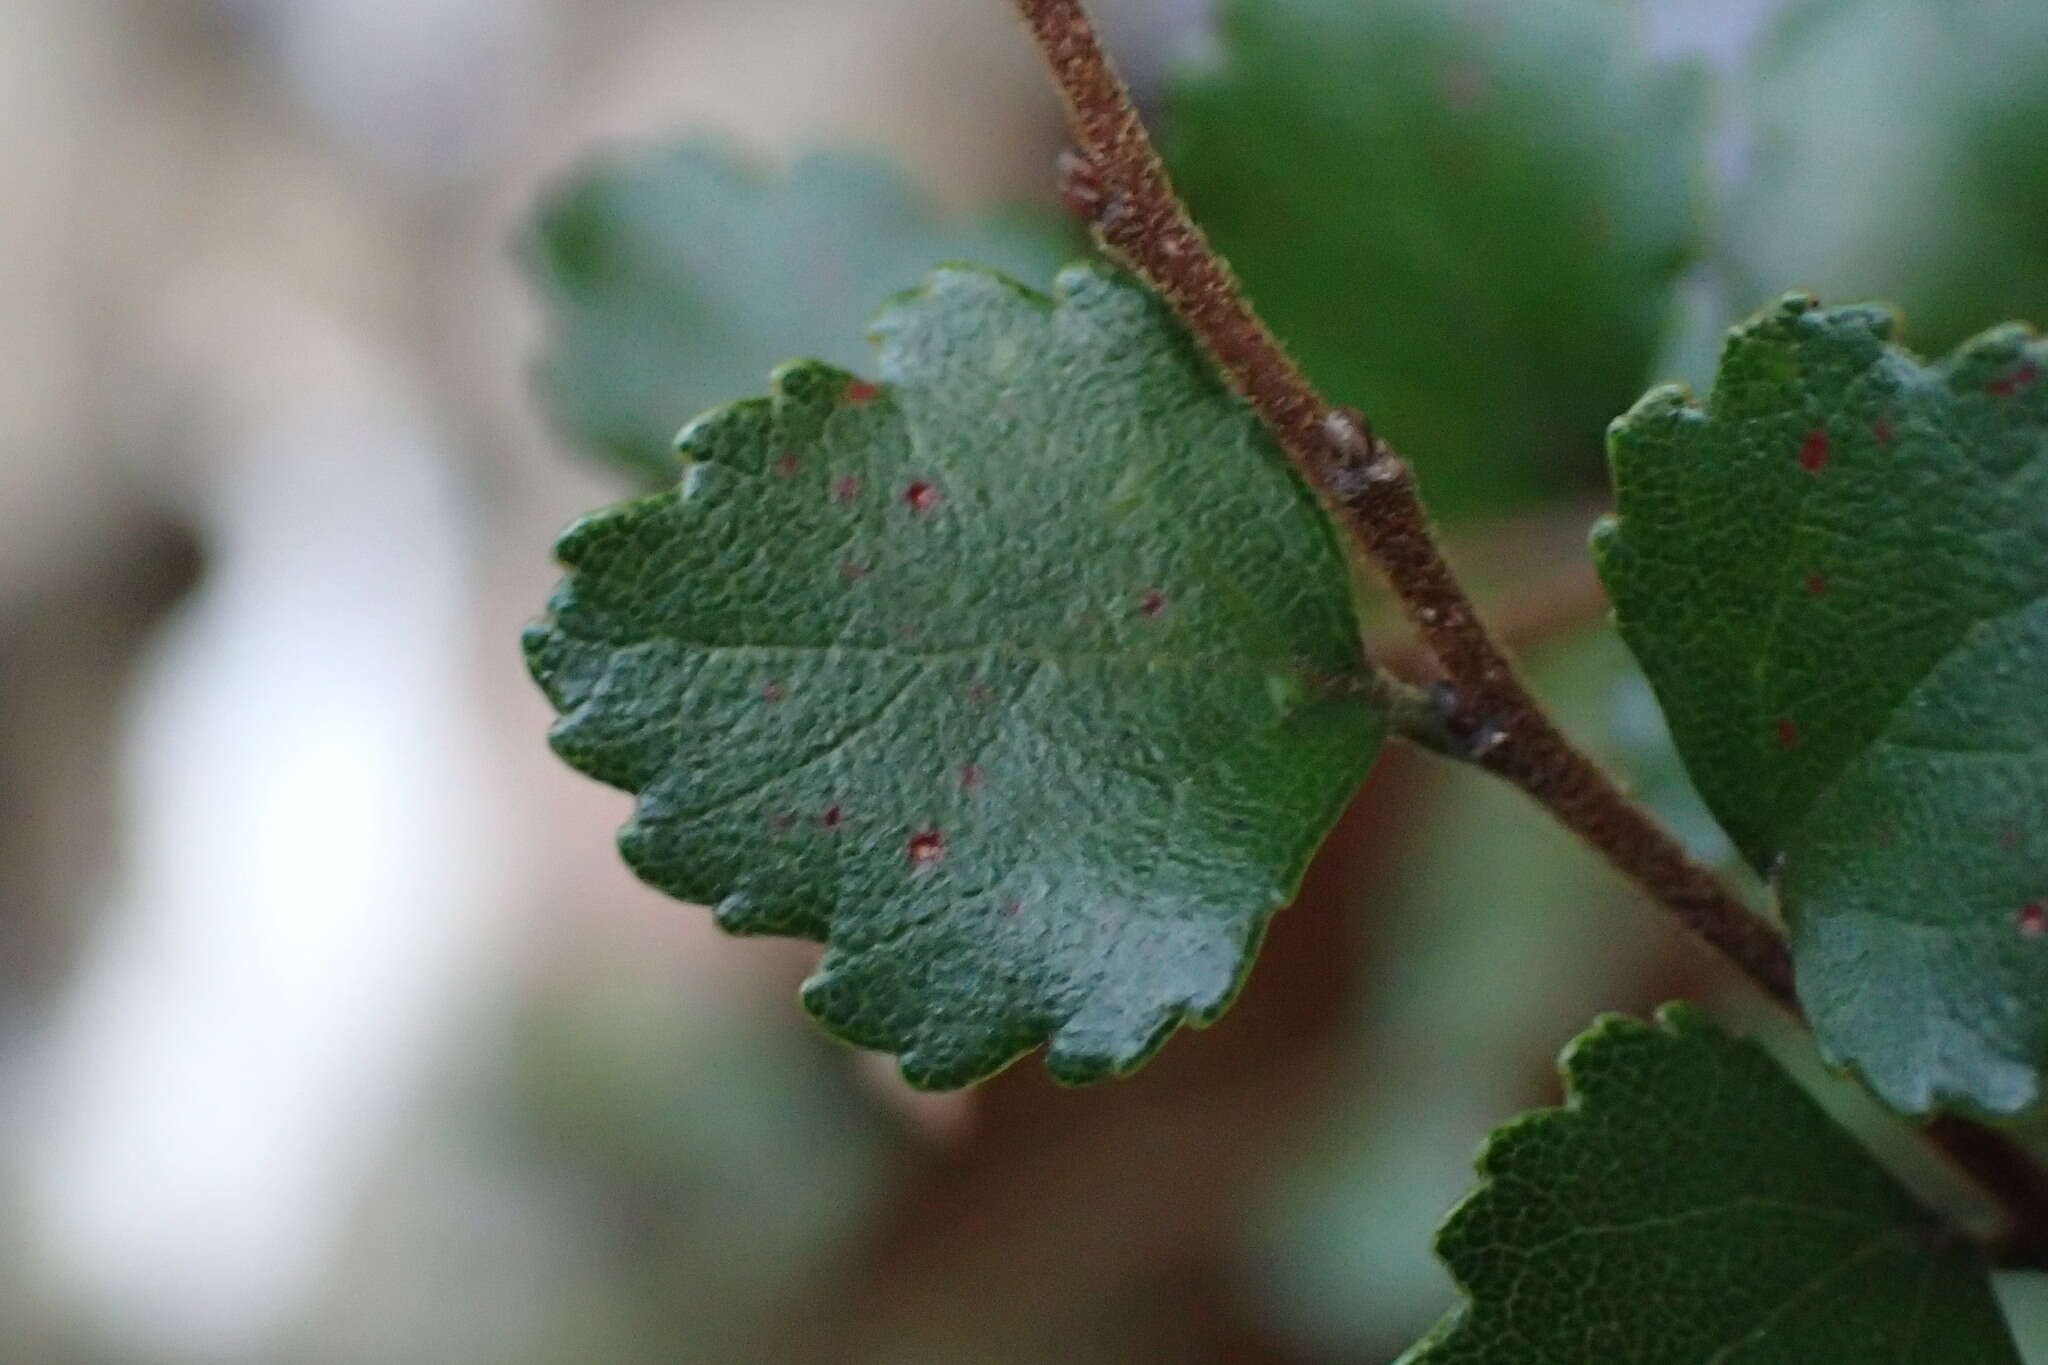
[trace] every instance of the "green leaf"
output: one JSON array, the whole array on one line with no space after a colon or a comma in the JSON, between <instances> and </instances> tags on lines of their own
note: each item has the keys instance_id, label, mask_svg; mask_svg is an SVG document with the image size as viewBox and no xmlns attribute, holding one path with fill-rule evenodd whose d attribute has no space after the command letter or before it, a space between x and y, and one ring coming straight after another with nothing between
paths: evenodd
<instances>
[{"instance_id":1,"label":"green leaf","mask_svg":"<svg viewBox=\"0 0 2048 1365\"><path fill-rule=\"evenodd\" d=\"M1692 72L1650 65L1634 31L1634 7L1609 0L1522 0L1509 4L1448 4L1436 0L1226 0L1219 66L1181 81L1172 94L1169 153L1181 188L1267 318L1326 393L1360 408L1419 467L1434 511L1455 514L1492 509L1597 478L1599 438L1608 420L1642 390L1671 309L1671 286L1691 254L1697 229L1701 86Z\"/></svg>"},{"instance_id":2,"label":"green leaf","mask_svg":"<svg viewBox=\"0 0 2048 1365\"><path fill-rule=\"evenodd\" d=\"M927 1088L965 1085L1047 1040L1053 1075L1078 1083L1132 1070L1182 1021L1212 1022L1231 1000L1272 909L1292 896L1307 860L1375 755L1382 724L1366 700L1347 565L1325 517L1250 416L1147 292L1122 278L1075 266L1052 302L984 272L946 269L878 321L882 387L815 363L779 371L773 397L716 410L684 433L688 472L677 490L598 514L565 534L558 551L571 573L527 643L531 667L562 715L551 740L574 767L640 795L621 850L641 877L679 898L714 904L726 929L825 940L830 949L802 996L811 1013L849 1042L899 1053L905 1077Z\"/></svg>"},{"instance_id":3,"label":"green leaf","mask_svg":"<svg viewBox=\"0 0 2048 1365\"><path fill-rule=\"evenodd\" d=\"M1882 298L1899 306L1922 346L1946 350L1998 317L2048 315L2048 139L2048 7L2035 0L1796 0L1777 24L1737 97L1752 130L1748 172L1732 193L1725 228L1730 273L1742 312L1794 285L1834 298Z\"/></svg>"},{"instance_id":4,"label":"green leaf","mask_svg":"<svg viewBox=\"0 0 2048 1365\"><path fill-rule=\"evenodd\" d=\"M885 162L843 153L813 154L772 179L759 176L728 151L695 139L672 148L598 162L579 171L551 197L528 235L527 264L549 305L556 336L540 374L543 396L565 432L581 446L662 484L675 479L674 435L694 415L758 384L762 375L791 355L807 355L850 367L864 359L857 340L876 310L891 296L916 284L935 260L979 260L1033 284L1049 281L1074 241L1057 222L1014 212L960 225L951 222Z\"/></svg>"},{"instance_id":5,"label":"green leaf","mask_svg":"<svg viewBox=\"0 0 2048 1365\"><path fill-rule=\"evenodd\" d=\"M1495 1132L1479 1160L1482 1185L1448 1220L1437 1249L1470 1297L1402 1361L1417 1365L2020 1365L1979 1255L1944 1232L1753 1043L1732 1039L1686 1006L1668 1006L1653 1024L1605 1017L1569 1048L1563 1061L1567 1106L1526 1116Z\"/></svg>"},{"instance_id":6,"label":"green leaf","mask_svg":"<svg viewBox=\"0 0 2048 1365\"><path fill-rule=\"evenodd\" d=\"M2048 489L2048 346L2017 325L1992 331L1931 367L1891 344L1893 320L1877 308L1826 311L1801 296L1734 332L1704 408L1675 388L1654 391L1616 425L1610 438L1619 510L1595 544L1624 635L1644 664L1701 793L1753 865L1773 874L1792 932L1802 998L1829 1059L1859 1067L1886 1102L1913 1113L1956 1101L2007 1114L2034 1103L2048 1046L2048 824Z\"/></svg>"}]
</instances>

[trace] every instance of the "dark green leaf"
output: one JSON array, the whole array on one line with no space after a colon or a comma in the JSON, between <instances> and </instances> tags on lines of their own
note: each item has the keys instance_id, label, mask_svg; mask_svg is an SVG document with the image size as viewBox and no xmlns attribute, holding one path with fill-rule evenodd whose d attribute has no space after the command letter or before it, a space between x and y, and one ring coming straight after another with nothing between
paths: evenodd
<instances>
[{"instance_id":1,"label":"dark green leaf","mask_svg":"<svg viewBox=\"0 0 2048 1365\"><path fill-rule=\"evenodd\" d=\"M1900 307L1923 347L1946 350L1995 319L2048 313L2048 138L2048 6L2037 0L1798 0L1787 8L1738 97L1752 129L1749 172L1736 187L1724 227L1738 309L1745 312L1790 287L1812 290L1826 297L1885 299Z\"/></svg>"},{"instance_id":2,"label":"dark green leaf","mask_svg":"<svg viewBox=\"0 0 2048 1365\"><path fill-rule=\"evenodd\" d=\"M1480 5L1424 0L1232 0L1223 6L1222 64L1175 91L1170 153L1183 190L1269 320L1327 393L1362 409L1416 463L1438 512L1483 511L1596 476L1600 431L1644 386L1669 311L1670 287L1689 255L1695 232L1700 85L1689 73L1651 67L1639 48L1631 7L1608 0L1534 0Z\"/></svg>"},{"instance_id":3,"label":"dark green leaf","mask_svg":"<svg viewBox=\"0 0 2048 1365\"><path fill-rule=\"evenodd\" d=\"M916 284L935 261L981 261L1033 284L1048 282L1074 242L1056 223L1015 213L974 224L951 224L895 170L877 160L840 153L809 156L775 178L759 177L728 152L694 140L669 150L596 163L578 173L551 198L530 235L528 261L551 306L557 336L541 375L544 394L565 431L581 445L660 483L677 476L673 439L683 424L710 406L753 388L772 367L794 354L851 366L863 360L857 338L886 299Z\"/></svg>"},{"instance_id":4,"label":"dark green leaf","mask_svg":"<svg viewBox=\"0 0 2048 1365\"><path fill-rule=\"evenodd\" d=\"M1796 297L1733 334L1704 409L1675 388L1653 392L1616 426L1611 438L1619 511L1597 546L1623 632L1653 681L1700 791L1753 865L1774 875L1793 934L1802 997L1829 1058L1858 1066L1887 1103L1912 1112L1957 1101L2008 1114L2035 1102L2048 1035L2048 639L2048 347L2018 326L1994 330L1932 367L1892 345L1890 315L1868 307L1827 311Z\"/></svg>"},{"instance_id":5,"label":"dark green leaf","mask_svg":"<svg viewBox=\"0 0 2048 1365\"><path fill-rule=\"evenodd\" d=\"M1446 1222L1437 1248L1470 1298L1403 1360L1410 1365L2020 1365L1978 1254L1949 1237L1754 1044L1732 1039L1685 1006L1670 1006L1651 1025L1613 1016L1602 1020L1564 1056L1567 1107L1527 1116L1495 1132L1478 1163L1483 1184Z\"/></svg>"},{"instance_id":6,"label":"dark green leaf","mask_svg":"<svg viewBox=\"0 0 2048 1365\"><path fill-rule=\"evenodd\" d=\"M814 363L781 370L773 397L714 411L684 435L688 472L677 490L599 514L569 531L558 549L571 574L527 642L532 669L562 713L553 744L577 768L641 795L621 848L639 875L677 897L714 904L724 927L829 942L804 1003L842 1038L899 1053L906 1076L924 1087L960 1086L1048 1039L1054 1075L1081 1082L1131 1070L1181 1021L1213 1021L1232 998L1271 910L1292 894L1308 858L1376 752L1381 722L1364 699L1347 566L1325 518L1257 426L1146 291L1080 266L1063 274L1054 303L980 271L946 270L879 320L882 387Z\"/></svg>"}]
</instances>

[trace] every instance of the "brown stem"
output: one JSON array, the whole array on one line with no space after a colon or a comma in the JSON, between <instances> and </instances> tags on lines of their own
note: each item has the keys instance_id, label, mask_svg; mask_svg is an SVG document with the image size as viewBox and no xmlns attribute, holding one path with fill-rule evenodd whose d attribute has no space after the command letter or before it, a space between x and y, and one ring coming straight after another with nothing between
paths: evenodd
<instances>
[{"instance_id":1,"label":"brown stem","mask_svg":"<svg viewBox=\"0 0 2048 1365\"><path fill-rule=\"evenodd\" d=\"M1535 586L1490 603L1487 611L1495 637L1510 654L1520 657L1532 650L1591 627L1606 619L1609 603L1592 565L1582 555L1578 562L1542 577ZM1435 675L1435 655L1418 643L1388 641L1376 643L1373 652L1391 675L1407 680Z\"/></svg>"},{"instance_id":2,"label":"brown stem","mask_svg":"<svg viewBox=\"0 0 2048 1365\"><path fill-rule=\"evenodd\" d=\"M1245 299L1230 271L1183 208L1120 79L1102 49L1079 0L1016 0L1065 99L1079 153L1062 159L1062 195L1091 224L1099 241L1162 297L1272 434L1301 476L1320 494L1359 552L1380 572L1443 671L1438 717L1418 729L1430 747L1462 749L1461 756L1520 787L1795 1015L1800 1013L1787 943L1561 734L1481 620L1438 546L1407 466L1355 411L1331 406L1314 388ZM2009 1244L2035 1249L2048 1243L2048 1175L2004 1134L1946 1117L1927 1128L1928 1139L1997 1198L2015 1228Z\"/></svg>"},{"instance_id":3,"label":"brown stem","mask_svg":"<svg viewBox=\"0 0 2048 1365\"><path fill-rule=\"evenodd\" d=\"M1142 125L1077 0L1018 0L1066 98L1080 156L1065 159L1066 199L1090 218L1104 244L1160 293L1262 420L1304 478L1320 492L1360 551L1381 572L1449 680L1440 697L1446 719L1473 761L1521 786L1734 961L1773 998L1796 1009L1789 957L1782 940L1624 796L1610 779L1562 737L1490 635L1437 546L1407 467L1355 412L1329 406L1275 340L1181 205Z\"/></svg>"}]
</instances>

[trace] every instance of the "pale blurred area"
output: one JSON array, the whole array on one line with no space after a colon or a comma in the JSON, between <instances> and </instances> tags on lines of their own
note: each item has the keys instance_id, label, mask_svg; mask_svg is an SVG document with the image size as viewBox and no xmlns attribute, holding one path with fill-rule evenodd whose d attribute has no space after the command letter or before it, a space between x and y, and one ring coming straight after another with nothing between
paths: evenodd
<instances>
[{"instance_id":1,"label":"pale blurred area","mask_svg":"<svg viewBox=\"0 0 2048 1365\"><path fill-rule=\"evenodd\" d=\"M889 1075L814 1035L792 999L810 954L787 943L731 942L630 879L609 843L627 802L554 763L515 642L555 577L545 549L558 529L625 486L562 449L526 393L540 323L510 250L535 193L591 146L713 129L769 161L821 144L881 149L956 209L1045 192L1057 114L1007 6L990 0L6 0L0 7L0 1036L0 1360L9 1365L458 1365L463 1362L1298 1360L1383 1358L1442 1305L1425 1243L1487 1121L1540 1094L1549 1057L1593 1005L1651 1003L1600 995L1605 958L1556 964L1589 979L1456 1039L1503 1074L1497 1088L1444 1112L1426 1102L1433 1055L1419 1043L1378 1062L1405 1089L1389 1144L1417 1160L1319 1218L1349 1217L1378 1299L1295 1264L1257 1192L1275 1150L1325 1141L1315 1095L1368 1093L1369 1072L1337 1042L1363 1012L1331 963L1367 961L1332 918L1344 885L1260 966L1275 989L1119 1090L1060 1097L1021 1073L975 1101L911 1099ZM1199 0L1105 0L1098 7L1141 87L1204 40ZM1614 928L1600 920L1621 979L1671 977L1660 942ZM1574 915L1612 912L1618 891L1572 862L1557 897ZM1670 23L1670 42L1710 47L1752 19L1702 24L1697 5ZM1486 935L1474 948L1519 971L1531 946ZM1291 1303L1307 1285L1327 1291L1331 1321ZM1430 960L1454 982L1455 943Z\"/></svg>"},{"instance_id":2,"label":"pale blurred area","mask_svg":"<svg viewBox=\"0 0 2048 1365\"><path fill-rule=\"evenodd\" d=\"M912 1104L806 1030L790 997L806 955L784 944L732 944L630 880L609 847L624 801L555 765L540 742L548 717L517 662L517 629L545 600L552 534L624 487L563 452L525 394L539 326L510 249L536 191L593 145L714 129L767 161L820 144L882 149L956 208L1040 189L1055 141L1052 107L1005 6L932 0L6 0L0 16L0 904L0 1360L28 1362L476 1361L770 1357L765 1330L886 1192L893 1154L959 1122L957 1106ZM1113 29L1127 51L1162 54L1193 7L1128 4ZM620 1267L671 1279L666 1292L606 1282Z\"/></svg>"}]
</instances>

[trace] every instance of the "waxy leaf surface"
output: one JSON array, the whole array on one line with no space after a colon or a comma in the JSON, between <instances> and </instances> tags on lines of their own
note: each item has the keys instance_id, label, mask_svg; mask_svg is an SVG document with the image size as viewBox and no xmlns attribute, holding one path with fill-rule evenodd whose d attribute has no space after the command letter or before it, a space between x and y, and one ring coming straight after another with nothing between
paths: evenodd
<instances>
[{"instance_id":1,"label":"waxy leaf surface","mask_svg":"<svg viewBox=\"0 0 2048 1365\"><path fill-rule=\"evenodd\" d=\"M1050 300L978 270L943 270L879 319L880 384L811 362L779 371L773 396L713 411L684 433L681 486L584 520L558 546L569 575L527 643L531 667L561 714L551 742L573 766L640 796L620 846L638 875L679 898L711 904L728 930L801 936L829 945L802 998L824 1025L853 1043L897 1053L911 1082L941 1088L973 1082L1041 1043L1057 1078L1079 1083L1129 1071L1180 1023L1213 1021L1233 998L1271 912L1293 894L1308 859L1376 753L1382 724L1364 689L1348 568L1326 520L1251 417L1148 293L1120 277L1076 266Z\"/></svg>"},{"instance_id":2,"label":"waxy leaf surface","mask_svg":"<svg viewBox=\"0 0 2048 1365\"><path fill-rule=\"evenodd\" d=\"M1611 433L1618 511L1595 545L1623 634L1644 665L1702 795L1754 866L1772 876L1793 936L1800 994L1828 1058L1857 1067L1886 1102L1912 1113L1952 1104L2011 1114L2035 1103L2048 1037L2048 593L2048 346L2018 325L1989 332L1933 365L1893 345L1891 316L1875 308L1822 309L1803 297L1789 300L1731 335L1711 397L1698 406L1677 388L1652 392Z\"/></svg>"},{"instance_id":3,"label":"waxy leaf surface","mask_svg":"<svg viewBox=\"0 0 2048 1365\"><path fill-rule=\"evenodd\" d=\"M1478 1161L1482 1184L1443 1226L1437 1248L1468 1297L1402 1365L2020 1365L1979 1254L1942 1231L1900 1186L1752 1043L1732 1039L1686 1006L1669 1006L1653 1026L1621 1017L1604 1018L1565 1053L1566 1107L1525 1116L1495 1132Z\"/></svg>"}]
</instances>

